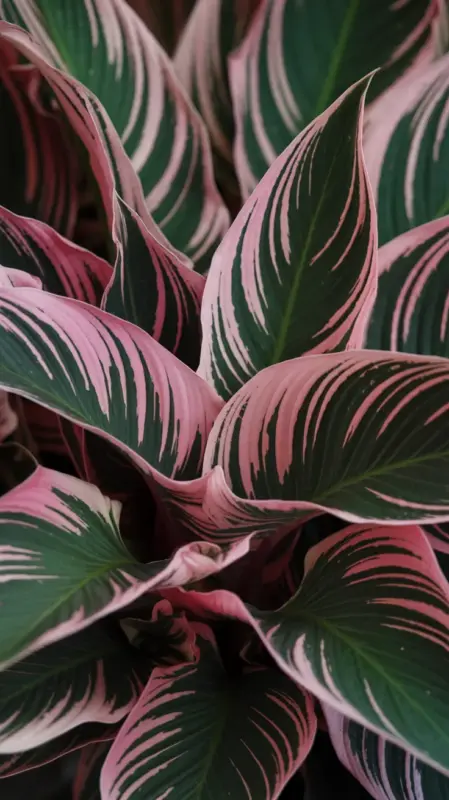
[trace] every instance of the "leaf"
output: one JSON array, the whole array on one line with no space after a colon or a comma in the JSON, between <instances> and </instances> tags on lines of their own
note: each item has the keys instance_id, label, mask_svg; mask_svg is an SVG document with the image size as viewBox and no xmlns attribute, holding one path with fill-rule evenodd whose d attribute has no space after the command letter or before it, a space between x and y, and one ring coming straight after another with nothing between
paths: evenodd
<instances>
[{"instance_id":1,"label":"leaf","mask_svg":"<svg viewBox=\"0 0 449 800\"><path fill-rule=\"evenodd\" d=\"M104 260L64 238L47 225L37 220L19 216L0 206L0 264L25 272L40 279L44 289L51 292L78 299L94 305L99 305L104 290L112 274L111 268Z\"/></svg>"},{"instance_id":2,"label":"leaf","mask_svg":"<svg viewBox=\"0 0 449 800\"><path fill-rule=\"evenodd\" d=\"M371 348L449 357L449 284L447 278L449 271L449 216L423 225L402 235L381 248L379 254L379 283L378 292L366 333L365 346Z\"/></svg>"},{"instance_id":3,"label":"leaf","mask_svg":"<svg viewBox=\"0 0 449 800\"><path fill-rule=\"evenodd\" d=\"M0 345L2 352L0 367L0 381L3 387L38 402L122 446L144 468L159 471L168 476L188 478L196 476L201 464L206 439L221 402L202 380L143 331L105 312L75 301L27 288L0 290Z\"/></svg>"},{"instance_id":4,"label":"leaf","mask_svg":"<svg viewBox=\"0 0 449 800\"><path fill-rule=\"evenodd\" d=\"M376 800L418 800L422 798L431 798L431 800L447 800L449 796L449 778L429 766L412 755L356 723L343 717L337 712L324 708L326 719L334 747L343 764Z\"/></svg>"},{"instance_id":5,"label":"leaf","mask_svg":"<svg viewBox=\"0 0 449 800\"><path fill-rule=\"evenodd\" d=\"M0 753L5 754L32 750L84 723L116 723L127 715L138 698L146 670L125 638L103 624L96 624L80 633L46 647L0 673Z\"/></svg>"},{"instance_id":6,"label":"leaf","mask_svg":"<svg viewBox=\"0 0 449 800\"><path fill-rule=\"evenodd\" d=\"M375 293L377 278L376 251L377 246L376 215L363 161L361 142L364 100L369 82L369 77L355 85L300 135L274 163L240 213L215 254L207 281L202 309L203 345L199 372L226 400L244 383L264 367L308 352L317 353L360 346L364 323Z\"/></svg>"},{"instance_id":7,"label":"leaf","mask_svg":"<svg viewBox=\"0 0 449 800\"><path fill-rule=\"evenodd\" d=\"M228 76L228 59L231 53L240 43L261 0L198 0L189 18L174 57L174 64L179 79L185 87L207 126L215 154L218 158L218 167L221 173L232 169L233 161L232 148L234 136L234 124Z\"/></svg>"},{"instance_id":8,"label":"leaf","mask_svg":"<svg viewBox=\"0 0 449 800\"><path fill-rule=\"evenodd\" d=\"M101 742L82 748L79 758L73 783L72 800L100 800L99 788L100 776L105 757L110 747L110 742Z\"/></svg>"},{"instance_id":9,"label":"leaf","mask_svg":"<svg viewBox=\"0 0 449 800\"><path fill-rule=\"evenodd\" d=\"M10 402L8 397L8 393L0 390L0 442L1 442L8 438L14 431L17 428L18 420L16 412L11 407Z\"/></svg>"},{"instance_id":10,"label":"leaf","mask_svg":"<svg viewBox=\"0 0 449 800\"><path fill-rule=\"evenodd\" d=\"M193 368L197 368L201 341L199 310L204 286L204 278L177 261L174 253L166 249L146 227L138 215L117 196L116 220L117 236L117 257L113 278L107 289L103 305L106 310L133 323L147 332L167 349Z\"/></svg>"},{"instance_id":11,"label":"leaf","mask_svg":"<svg viewBox=\"0 0 449 800\"><path fill-rule=\"evenodd\" d=\"M385 738L409 750L426 762L449 774L448 722L447 713L449 689L448 670L449 654L447 628L449 621L448 586L426 537L418 526L389 527L366 525L350 525L309 550L305 564L305 576L296 596L276 611L262 611L246 605L231 592L178 592L184 609L203 616L215 613L250 623L280 668L295 681L333 709L381 734Z\"/></svg>"},{"instance_id":12,"label":"leaf","mask_svg":"<svg viewBox=\"0 0 449 800\"><path fill-rule=\"evenodd\" d=\"M201 119L195 114L177 80L170 62L150 32L124 0L111 0L106 5L100 0L83 0L74 4L71 0L61 0L56 7L47 0L2 0L0 7L3 17L28 29L55 66L62 68L92 91L105 108L142 183L147 205L156 222L175 247L207 267L213 251L228 225L228 214L215 186L207 137Z\"/></svg>"},{"instance_id":13,"label":"leaf","mask_svg":"<svg viewBox=\"0 0 449 800\"><path fill-rule=\"evenodd\" d=\"M91 723L76 728L60 737L32 750L3 756L0 755L0 779L10 777L23 772L41 767L75 751L97 742L109 742L115 738L119 725L104 725L96 723Z\"/></svg>"},{"instance_id":14,"label":"leaf","mask_svg":"<svg viewBox=\"0 0 449 800\"><path fill-rule=\"evenodd\" d=\"M232 563L234 556L206 543L193 543L180 548L170 560L141 564L131 555L120 538L119 521L120 504L107 498L95 487L70 476L39 467L28 480L0 498L0 602L2 609L2 635L0 643L0 668L4 670L26 656L89 626L99 619L128 605L149 590L198 580Z\"/></svg>"},{"instance_id":15,"label":"leaf","mask_svg":"<svg viewBox=\"0 0 449 800\"><path fill-rule=\"evenodd\" d=\"M202 646L197 663L155 669L137 704L127 719L109 751L101 774L101 797L110 800L143 797L168 797L172 792L186 800L233 797L237 800L249 797L275 799L309 752L316 731L316 720L311 699L280 672L262 668L245 668L239 677L229 677L211 647Z\"/></svg>"},{"instance_id":16,"label":"leaf","mask_svg":"<svg viewBox=\"0 0 449 800\"><path fill-rule=\"evenodd\" d=\"M237 506L234 528L241 510L247 514L247 526L258 519L270 523L270 517L296 519L325 511L348 521L390 520L394 523L447 521L449 513L447 470L449 462L449 430L445 423L449 413L449 361L445 359L370 351L361 351L306 357L278 364L260 373L241 389L226 405L216 419L207 444L204 465L205 474L215 464L224 470L224 481L218 473L210 482L211 502L207 512L221 514L220 505L231 517L233 506Z\"/></svg>"},{"instance_id":17,"label":"leaf","mask_svg":"<svg viewBox=\"0 0 449 800\"><path fill-rule=\"evenodd\" d=\"M2 124L0 130L0 160L2 179L0 186L0 202L15 212L43 220L67 235L72 235L77 213L77 166L72 144L62 123L55 113L44 112L37 104L35 97L39 84L39 75L33 70L19 70L14 54L2 46L0 41L0 102L2 110Z\"/></svg>"},{"instance_id":18,"label":"leaf","mask_svg":"<svg viewBox=\"0 0 449 800\"><path fill-rule=\"evenodd\" d=\"M449 191L444 178L449 158L449 140L445 110L449 95L449 56L447 55L428 65L424 64L417 73L401 81L378 102L368 117L364 149L368 171L376 198L378 211L379 238L381 245L412 228L445 215L449 212Z\"/></svg>"},{"instance_id":19,"label":"leaf","mask_svg":"<svg viewBox=\"0 0 449 800\"><path fill-rule=\"evenodd\" d=\"M427 64L433 56L432 24L438 10L439 0L408 0L398 3L364 0L336 4L331 0L309 0L299 3L295 0L265 0L243 44L230 61L231 86L237 127L235 154L240 183L244 196L248 196L268 167L300 130L320 114L349 86L377 67L382 68L371 89L371 101L379 96L402 75L411 71L417 60Z\"/></svg>"},{"instance_id":20,"label":"leaf","mask_svg":"<svg viewBox=\"0 0 449 800\"><path fill-rule=\"evenodd\" d=\"M182 661L191 662L195 660L196 648L195 642L196 638L194 630L183 611L174 611L169 601L165 599L158 599L151 608L151 604L147 598L146 604L151 610L151 615L143 612L134 614L121 621L122 627L133 646L139 649L155 665L178 664Z\"/></svg>"}]
</instances>

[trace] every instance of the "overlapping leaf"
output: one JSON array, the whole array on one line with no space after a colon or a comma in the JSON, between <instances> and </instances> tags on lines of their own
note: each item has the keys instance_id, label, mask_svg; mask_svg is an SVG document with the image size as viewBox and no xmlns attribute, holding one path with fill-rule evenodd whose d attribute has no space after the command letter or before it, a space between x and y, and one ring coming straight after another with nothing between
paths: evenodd
<instances>
[{"instance_id":1,"label":"overlapping leaf","mask_svg":"<svg viewBox=\"0 0 449 800\"><path fill-rule=\"evenodd\" d=\"M449 796L449 778L417 759L414 755L405 751L351 720L345 718L337 712L325 709L326 719L334 747L341 761L375 800L423 800L428 798L432 800L447 800Z\"/></svg>"},{"instance_id":2,"label":"overlapping leaf","mask_svg":"<svg viewBox=\"0 0 449 800\"><path fill-rule=\"evenodd\" d=\"M369 117L365 140L365 155L368 170L377 201L380 243L384 244L409 229L449 213L449 191L445 178L449 157L448 117L446 111L449 95L449 56L446 55L430 65L423 66L420 71L399 82L376 105Z\"/></svg>"},{"instance_id":3,"label":"overlapping leaf","mask_svg":"<svg viewBox=\"0 0 449 800\"><path fill-rule=\"evenodd\" d=\"M226 400L263 367L307 353L318 353L360 346L364 324L375 292L377 279L376 250L377 244L376 215L363 161L361 137L364 101L369 79L364 79L353 87L303 132L274 163L240 213L215 254L206 284L202 313L204 337L199 372Z\"/></svg>"},{"instance_id":4,"label":"overlapping leaf","mask_svg":"<svg viewBox=\"0 0 449 800\"><path fill-rule=\"evenodd\" d=\"M187 268L177 257L175 253L165 248L147 228L139 216L117 197L115 224L116 228L117 257L113 279L107 290L103 306L106 310L135 324L147 332L167 349L193 368L197 368L201 341L199 312L204 285L204 277Z\"/></svg>"},{"instance_id":5,"label":"overlapping leaf","mask_svg":"<svg viewBox=\"0 0 449 800\"><path fill-rule=\"evenodd\" d=\"M246 668L240 677L230 678L210 647L203 646L197 663L155 669L138 703L127 719L109 751L101 774L101 795L104 800L121 800L142 797L164 797L181 792L184 800L203 800L211 796L220 800L230 796L236 800L253 797L275 800L306 756L313 742L316 724L312 701L304 692L279 671L257 668Z\"/></svg>"},{"instance_id":6,"label":"overlapping leaf","mask_svg":"<svg viewBox=\"0 0 449 800\"><path fill-rule=\"evenodd\" d=\"M249 527L252 514L260 525L284 514L296 517L325 510L350 521L373 519L394 521L435 522L447 520L449 513L449 495L446 477L449 463L449 428L445 423L449 416L449 361L445 359L370 351L361 351L305 357L276 365L258 374L229 401L219 415L210 434L205 456L205 472L215 464L221 466L232 492L218 476L210 511L221 514L224 507L230 523L237 524L239 515L246 513Z\"/></svg>"},{"instance_id":7,"label":"overlapping leaf","mask_svg":"<svg viewBox=\"0 0 449 800\"><path fill-rule=\"evenodd\" d=\"M279 153L283 151L298 132L326 108L352 83L376 68L382 67L370 93L371 101L412 68L417 60L428 63L433 55L432 24L439 9L439 0L409 0L393 3L388 0L355 0L339 3L329 0L264 0L262 7L243 44L231 63L231 82L237 125L236 155L238 172L243 193L247 196Z\"/></svg>"},{"instance_id":8,"label":"overlapping leaf","mask_svg":"<svg viewBox=\"0 0 449 800\"><path fill-rule=\"evenodd\" d=\"M118 527L120 504L109 500L93 486L61 473L38 468L29 479L0 498L0 599L2 610L2 635L0 645L0 666L4 669L29 654L87 627L97 620L125 606L152 588L181 584L200 579L226 566L230 559L217 548L203 543L187 545L178 550L170 560L141 564L128 551L121 540Z\"/></svg>"},{"instance_id":9,"label":"overlapping leaf","mask_svg":"<svg viewBox=\"0 0 449 800\"><path fill-rule=\"evenodd\" d=\"M0 754L23 752L38 747L82 724L95 722L113 724L125 717L136 701L150 672L138 658L138 653L129 646L127 640L116 631L98 623L87 630L44 648L0 673ZM15 550L12 546L10 558Z\"/></svg>"},{"instance_id":10,"label":"overlapping leaf","mask_svg":"<svg viewBox=\"0 0 449 800\"><path fill-rule=\"evenodd\" d=\"M0 203L20 214L25 214L45 221L68 236L73 232L77 210L77 169L71 144L60 120L55 115L39 107L35 99L40 76L32 70L27 71L17 70L16 55L0 44L0 101L2 112L2 123L0 129L0 162L2 177L0 188Z\"/></svg>"},{"instance_id":11,"label":"overlapping leaf","mask_svg":"<svg viewBox=\"0 0 449 800\"><path fill-rule=\"evenodd\" d=\"M124 0L111 0L106 5L102 0L60 1L57 8L47 0L1 0L0 9L5 19L27 28L55 65L67 71L91 90L106 109L141 180L147 205L155 220L175 247L207 266L211 255L228 224L228 215L214 184L210 151L203 124L191 107L175 76L169 61L150 32Z\"/></svg>"},{"instance_id":12,"label":"overlapping leaf","mask_svg":"<svg viewBox=\"0 0 449 800\"><path fill-rule=\"evenodd\" d=\"M409 750L424 761L449 774L449 724L447 716L449 697L449 599L448 586L425 535L418 526L385 527L365 525L351 525L309 550L306 558L304 579L296 595L277 611L260 611L245 605L236 595L226 591L180 593L181 604L195 613L226 615L250 622L277 663L291 678L338 712L378 732L387 739Z\"/></svg>"}]
</instances>

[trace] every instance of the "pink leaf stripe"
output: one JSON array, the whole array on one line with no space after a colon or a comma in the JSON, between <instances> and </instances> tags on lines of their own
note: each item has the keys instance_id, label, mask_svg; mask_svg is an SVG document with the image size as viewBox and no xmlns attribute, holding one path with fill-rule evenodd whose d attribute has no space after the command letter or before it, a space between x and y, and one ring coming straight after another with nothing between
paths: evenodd
<instances>
[{"instance_id":1,"label":"pink leaf stripe","mask_svg":"<svg viewBox=\"0 0 449 800\"><path fill-rule=\"evenodd\" d=\"M70 236L75 225L78 202L77 190L78 170L73 150L68 142L60 119L39 107L40 77L36 70L19 68L17 55L2 41L0 48L0 93L2 108L3 129L1 167L2 171L2 185L0 189L0 204L6 205L14 211L44 220L63 233Z\"/></svg>"},{"instance_id":2,"label":"pink leaf stripe","mask_svg":"<svg viewBox=\"0 0 449 800\"><path fill-rule=\"evenodd\" d=\"M27 655L88 627L97 620L126 606L148 591L197 581L226 567L248 550L245 545L226 551L211 544L197 542L181 547L169 561L140 564L126 549L121 540L118 527L120 504L105 497L93 486L66 475L38 467L31 477L0 499L0 601L2 605L2 638L0 644L0 667L5 669ZM73 555L66 559L67 547Z\"/></svg>"},{"instance_id":3,"label":"pink leaf stripe","mask_svg":"<svg viewBox=\"0 0 449 800\"><path fill-rule=\"evenodd\" d=\"M199 372L226 400L263 367L307 353L314 354L361 346L363 331L377 286L377 243L376 214L363 160L362 147L363 110L370 77L353 86L295 139L270 168L246 203L214 255L202 305L203 343Z\"/></svg>"},{"instance_id":4,"label":"pink leaf stripe","mask_svg":"<svg viewBox=\"0 0 449 800\"><path fill-rule=\"evenodd\" d=\"M205 456L204 473L216 464L223 468L226 484L217 474L210 487L218 484L219 506L230 514L234 504L237 518L241 509L249 515L255 509L256 518L297 510L299 516L325 509L349 521L369 519L390 520L398 525L410 520L417 522L446 521L449 514L449 496L445 476L449 458L449 441L443 424L449 413L449 362L445 359L362 351L306 357L278 364L260 373L241 389L226 405L217 418L208 440Z\"/></svg>"},{"instance_id":5,"label":"pink leaf stripe","mask_svg":"<svg viewBox=\"0 0 449 800\"><path fill-rule=\"evenodd\" d=\"M435 800L446 800L449 795L449 778L420 761L413 755L380 737L372 732L325 706L324 710L331 739L338 756L344 765L375 800L424 800L428 798Z\"/></svg>"},{"instance_id":6,"label":"pink leaf stripe","mask_svg":"<svg viewBox=\"0 0 449 800\"><path fill-rule=\"evenodd\" d=\"M116 723L125 717L137 699L148 674L136 653L123 638L101 624L96 624L87 630L51 645L21 661L0 674L0 754L7 754L32 750L53 740L78 726L88 723Z\"/></svg>"},{"instance_id":7,"label":"pink leaf stripe","mask_svg":"<svg viewBox=\"0 0 449 800\"><path fill-rule=\"evenodd\" d=\"M329 537L308 552L304 579L298 592L287 604L276 611L261 612L245 605L236 595L223 591L202 594L195 592L167 593L173 603L179 598L184 608L200 614L222 614L240 619L252 625L279 666L294 680L332 708L407 749L427 763L449 774L447 714L449 649L448 635L449 611L448 586L425 535L417 526L391 527L355 525Z\"/></svg>"},{"instance_id":8,"label":"pink leaf stripe","mask_svg":"<svg viewBox=\"0 0 449 800\"><path fill-rule=\"evenodd\" d=\"M9 437L13 433L17 426L18 420L16 412L11 408L7 392L0 390L0 442Z\"/></svg>"},{"instance_id":9,"label":"pink leaf stripe","mask_svg":"<svg viewBox=\"0 0 449 800\"><path fill-rule=\"evenodd\" d=\"M317 727L311 699L278 671L246 667L239 679L229 680L213 648L203 645L197 663L155 669L137 704L125 722L106 759L101 776L101 795L104 800L129 800L143 796L161 798L176 794L182 785L183 800L222 796L224 784L228 794L237 800L253 797L263 800L275 800L309 752Z\"/></svg>"}]
</instances>

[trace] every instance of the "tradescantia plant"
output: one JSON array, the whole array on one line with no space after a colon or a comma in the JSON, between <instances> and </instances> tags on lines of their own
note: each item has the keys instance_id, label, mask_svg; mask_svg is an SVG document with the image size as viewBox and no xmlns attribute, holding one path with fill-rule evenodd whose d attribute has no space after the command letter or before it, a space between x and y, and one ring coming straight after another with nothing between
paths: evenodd
<instances>
[{"instance_id":1,"label":"tradescantia plant","mask_svg":"<svg viewBox=\"0 0 449 800\"><path fill-rule=\"evenodd\" d=\"M324 0L204 0L160 3L117 0L0 0L0 132L0 788L7 795L20 771L55 776L65 763L71 800L248 800L321 800L334 796L396 800L449 800L449 196L446 183L449 65L446 49L447 7L438 0L362 0L340 4Z\"/></svg>"}]
</instances>

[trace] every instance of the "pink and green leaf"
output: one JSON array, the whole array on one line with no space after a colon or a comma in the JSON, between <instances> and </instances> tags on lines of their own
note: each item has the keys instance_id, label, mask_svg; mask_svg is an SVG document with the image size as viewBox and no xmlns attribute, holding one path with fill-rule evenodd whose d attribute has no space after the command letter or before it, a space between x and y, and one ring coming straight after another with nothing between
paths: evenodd
<instances>
[{"instance_id":1,"label":"pink and green leaf","mask_svg":"<svg viewBox=\"0 0 449 800\"><path fill-rule=\"evenodd\" d=\"M211 645L203 644L196 663L155 669L137 704L127 719L109 751L101 774L101 796L110 800L121 800L148 797L160 798L181 792L184 800L199 800L230 797L245 800L250 797L272 800L279 797L284 786L306 757L314 740L316 721L312 699L283 674L272 669L244 667L239 677L229 677Z\"/></svg>"},{"instance_id":2,"label":"pink and green leaf","mask_svg":"<svg viewBox=\"0 0 449 800\"><path fill-rule=\"evenodd\" d=\"M199 373L227 400L248 380L266 366L307 353L314 354L361 346L363 331L374 296L377 282L377 240L376 215L362 155L362 132L364 100L370 79L364 79L350 89L298 136L272 166L242 209L215 254L207 280L202 309L203 342Z\"/></svg>"},{"instance_id":3,"label":"pink and green leaf","mask_svg":"<svg viewBox=\"0 0 449 800\"><path fill-rule=\"evenodd\" d=\"M27 71L18 68L17 59L13 51L0 42L0 102L2 110L2 124L0 130L0 165L2 176L0 188L0 203L16 212L48 222L52 227L70 236L74 228L78 205L77 192L78 171L72 143L61 119L57 113L41 108L37 99L40 82L40 75L30 67Z\"/></svg>"},{"instance_id":4,"label":"pink and green leaf","mask_svg":"<svg viewBox=\"0 0 449 800\"><path fill-rule=\"evenodd\" d=\"M121 623L123 628L130 642L142 652L150 661L152 665L162 666L183 662L193 662L196 658L196 634L183 611L173 609L169 601L165 599L158 599L151 609L151 602L148 600L145 606L145 617L142 610L141 615L127 616Z\"/></svg>"},{"instance_id":5,"label":"pink and green leaf","mask_svg":"<svg viewBox=\"0 0 449 800\"><path fill-rule=\"evenodd\" d=\"M74 728L86 723L116 724L127 715L136 701L147 678L149 670L137 652L130 647L125 637L103 624L98 623L84 631L42 649L0 673L0 753L7 754L31 750L67 733Z\"/></svg>"},{"instance_id":6,"label":"pink and green leaf","mask_svg":"<svg viewBox=\"0 0 449 800\"><path fill-rule=\"evenodd\" d=\"M432 800L447 800L449 796L449 778L418 759L412 754L391 743L355 722L344 717L335 711L325 708L325 715L332 742L337 754L344 765L375 800L423 800L428 797Z\"/></svg>"},{"instance_id":7,"label":"pink and green leaf","mask_svg":"<svg viewBox=\"0 0 449 800\"><path fill-rule=\"evenodd\" d=\"M432 25L438 11L439 0L402 0L398 2L359 0L337 3L332 0L265 0L241 47L231 60L230 69L231 83L237 128L236 157L237 169L243 194L248 196L269 166L303 128L326 109L349 86L376 68L382 68L370 91L370 100L374 100L403 75L413 70L417 61L427 63L432 59L434 51Z\"/></svg>"},{"instance_id":8,"label":"pink and green leaf","mask_svg":"<svg viewBox=\"0 0 449 800\"><path fill-rule=\"evenodd\" d=\"M156 222L175 247L207 267L212 253L228 225L228 214L215 186L209 144L202 121L192 108L174 73L171 63L150 32L124 0L111 0L106 5L100 0L82 0L74 4L71 0L59 0L57 8L47 0L2 0L0 7L3 17L28 29L54 65L69 73L92 91L105 108L141 181L147 205Z\"/></svg>"}]
</instances>

